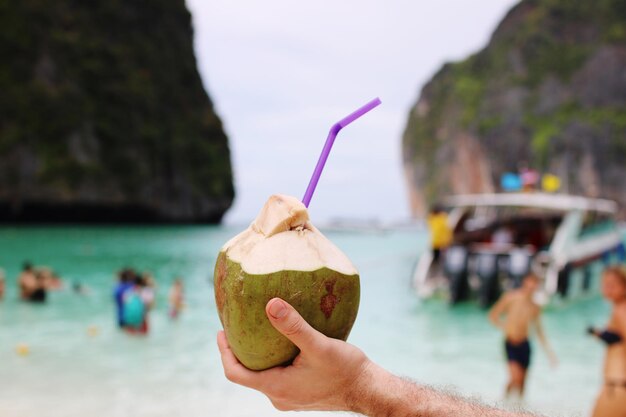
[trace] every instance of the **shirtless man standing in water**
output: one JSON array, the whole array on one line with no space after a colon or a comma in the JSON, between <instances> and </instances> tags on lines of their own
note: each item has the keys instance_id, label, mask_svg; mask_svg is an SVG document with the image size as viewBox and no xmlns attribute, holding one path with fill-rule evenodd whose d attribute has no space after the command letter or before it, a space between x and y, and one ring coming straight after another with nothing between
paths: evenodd
<instances>
[{"instance_id":1,"label":"shirtless man standing in water","mask_svg":"<svg viewBox=\"0 0 626 417\"><path fill-rule=\"evenodd\" d=\"M505 336L505 345L510 379L506 388L507 397L514 392L518 392L522 397L528 368L530 364L531 349L529 341L530 326L534 327L539 341L546 352L552 365L556 365L557 359L547 342L540 321L541 307L534 302L532 297L538 286L540 280L535 275L531 274L524 278L521 288L504 294L491 310L489 314L490 321L498 328L502 330Z\"/></svg>"},{"instance_id":2,"label":"shirtless man standing in water","mask_svg":"<svg viewBox=\"0 0 626 417\"><path fill-rule=\"evenodd\" d=\"M18 278L18 283L20 291L20 300L29 300L31 295L37 288L37 279L35 274L35 270L30 262L25 261L23 265L23 269Z\"/></svg>"}]
</instances>

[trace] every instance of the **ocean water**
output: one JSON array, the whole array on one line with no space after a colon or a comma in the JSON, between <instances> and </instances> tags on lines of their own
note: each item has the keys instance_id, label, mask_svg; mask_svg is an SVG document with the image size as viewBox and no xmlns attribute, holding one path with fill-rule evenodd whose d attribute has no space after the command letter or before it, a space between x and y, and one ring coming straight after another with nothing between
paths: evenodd
<instances>
[{"instance_id":1,"label":"ocean water","mask_svg":"<svg viewBox=\"0 0 626 417\"><path fill-rule=\"evenodd\" d=\"M0 265L7 272L9 292L0 305L0 415L8 417L149 416L267 416L290 415L276 411L263 395L225 380L214 337L220 326L213 297L212 276L216 255L222 244L242 227L183 227L50 227L0 228ZM489 325L485 312L472 304L451 308L440 301L419 302L410 287L410 274L418 256L427 243L425 233L414 230L348 232L330 231L326 235L348 254L361 273L361 308L349 341L362 349L376 362L398 374L492 403L500 402L506 377L501 335ZM588 416L601 380L603 346L584 335L587 324L604 324L610 307L597 295L579 301L550 306L544 313L544 328L561 362L558 368L552 370L536 343L525 406L548 415ZM130 337L116 329L111 295L115 271L126 265L154 273L158 284L157 306L151 314L151 332L146 338ZM80 296L67 289L52 293L47 304L39 306L18 302L15 282L21 263L25 259L54 268L70 283L78 280L88 288L88 295ZM174 276L184 276L187 306L177 323L167 318L167 294ZM31 352L24 357L15 353L17 344L26 344ZM312 416L328 413L307 413Z\"/></svg>"}]
</instances>

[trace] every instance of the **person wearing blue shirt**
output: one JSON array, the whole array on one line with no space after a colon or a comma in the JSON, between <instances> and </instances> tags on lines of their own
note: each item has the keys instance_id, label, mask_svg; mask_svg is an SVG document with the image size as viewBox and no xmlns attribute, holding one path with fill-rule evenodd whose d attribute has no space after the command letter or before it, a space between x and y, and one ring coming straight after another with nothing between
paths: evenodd
<instances>
[{"instance_id":1,"label":"person wearing blue shirt","mask_svg":"<svg viewBox=\"0 0 626 417\"><path fill-rule=\"evenodd\" d=\"M117 321L120 328L124 327L123 311L124 305L124 295L126 291L133 287L133 279L135 274L132 269L126 268L118 272L118 282L114 289L113 295L116 305Z\"/></svg>"}]
</instances>

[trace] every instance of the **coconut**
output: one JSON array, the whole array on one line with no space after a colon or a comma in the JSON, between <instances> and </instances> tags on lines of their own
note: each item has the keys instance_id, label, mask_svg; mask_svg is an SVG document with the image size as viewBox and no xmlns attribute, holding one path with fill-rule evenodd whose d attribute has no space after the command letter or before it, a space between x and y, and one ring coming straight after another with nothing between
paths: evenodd
<instances>
[{"instance_id":1,"label":"coconut","mask_svg":"<svg viewBox=\"0 0 626 417\"><path fill-rule=\"evenodd\" d=\"M215 268L214 281L216 302L219 316L232 350L241 363L250 369L259 370L290 363L300 352L295 345L273 328L265 313L266 304L272 298L279 297L291 304L311 326L329 337L346 340L357 315L360 295L359 275L356 269L347 257L317 229L310 222L306 207L296 198L283 195L273 195L268 200L255 220L247 229L227 242L220 251Z\"/></svg>"}]
</instances>

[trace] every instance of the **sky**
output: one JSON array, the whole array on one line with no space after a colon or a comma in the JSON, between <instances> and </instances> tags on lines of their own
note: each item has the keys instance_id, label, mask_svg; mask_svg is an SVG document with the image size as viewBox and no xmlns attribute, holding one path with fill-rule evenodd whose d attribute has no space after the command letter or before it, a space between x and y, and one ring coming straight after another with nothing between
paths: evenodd
<instances>
[{"instance_id":1,"label":"sky","mask_svg":"<svg viewBox=\"0 0 626 417\"><path fill-rule=\"evenodd\" d=\"M281 193L302 198L331 125L375 97L380 97L382 104L339 133L309 208L312 221L324 223L348 219L387 223L407 220L410 216L406 184L402 171L401 140L411 106L417 102L421 88L445 62L461 60L484 47L498 23L517 0L440 0L436 1L404 0L319 0L312 2L285 0L186 0L192 14L195 34L194 44L200 75L229 136L236 192L235 202L224 218L227 223L246 223L252 221L270 194Z\"/></svg>"}]
</instances>

